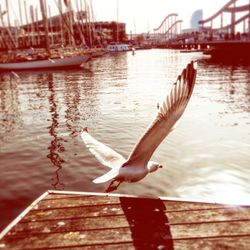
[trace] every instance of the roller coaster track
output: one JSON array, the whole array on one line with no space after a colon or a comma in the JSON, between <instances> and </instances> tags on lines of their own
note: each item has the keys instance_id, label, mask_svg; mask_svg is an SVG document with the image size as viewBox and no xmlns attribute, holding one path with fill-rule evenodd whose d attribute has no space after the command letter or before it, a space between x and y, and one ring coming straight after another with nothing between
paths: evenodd
<instances>
[{"instance_id":1,"label":"roller coaster track","mask_svg":"<svg viewBox=\"0 0 250 250\"><path fill-rule=\"evenodd\" d=\"M178 24L182 22L182 20L176 20L177 14L173 13L166 16L158 28L154 29L156 40L158 37L158 44L164 43L169 45L166 46L177 46L177 44L181 44L190 43L196 44L202 43L203 45L215 41L230 42L231 40L245 38L241 40L243 41L250 40L250 1L240 4L239 5L240 0L229 0L227 4L226 4L221 8L214 14L208 18L200 21L199 22L202 26L198 32L182 32L184 33L178 32ZM218 16L220 19L220 26L218 26ZM227 13L224 18L223 14ZM205 27L205 23L208 23ZM215 23L213 26L213 21Z\"/></svg>"},{"instance_id":2,"label":"roller coaster track","mask_svg":"<svg viewBox=\"0 0 250 250\"><path fill-rule=\"evenodd\" d=\"M236 25L242 22L242 23L248 20L248 27L249 29L250 21L250 3L240 6L236 6L236 2L239 0L231 0L218 11L213 15L210 17L204 20L199 21L199 24L203 25L206 23L211 22L211 27L213 30L213 23L212 25L213 20L219 16L221 16L221 23L220 28L214 29L215 30L221 30L230 29L232 34L234 34ZM230 13L231 15L231 23L225 26L223 24L223 13ZM249 12L245 15L241 17L236 20L236 13L242 12L246 11ZM244 24L244 28L243 32L246 32L245 27L245 22Z\"/></svg>"},{"instance_id":3,"label":"roller coaster track","mask_svg":"<svg viewBox=\"0 0 250 250\"><path fill-rule=\"evenodd\" d=\"M238 24L249 17L249 14L247 14L243 16L236 21L235 20L234 25L237 25ZM231 27L233 25L231 24L228 25L223 27L223 29L227 29ZM219 30L221 29L220 27Z\"/></svg>"},{"instance_id":4,"label":"roller coaster track","mask_svg":"<svg viewBox=\"0 0 250 250\"><path fill-rule=\"evenodd\" d=\"M159 27L154 29L155 32L161 29L161 28L166 22L168 20L172 17L176 17L179 15L175 13L172 13L168 15L164 18Z\"/></svg>"},{"instance_id":5,"label":"roller coaster track","mask_svg":"<svg viewBox=\"0 0 250 250\"><path fill-rule=\"evenodd\" d=\"M250 10L250 4L247 5L234 7L229 7L225 9L224 8L224 12L232 12L230 13L235 12L239 12L246 11Z\"/></svg>"},{"instance_id":6,"label":"roller coaster track","mask_svg":"<svg viewBox=\"0 0 250 250\"><path fill-rule=\"evenodd\" d=\"M199 24L204 24L211 21L217 17L221 14L227 9L228 9L230 5L235 3L236 2L238 1L236 0L231 0L218 11L213 15L210 17L204 20L199 21Z\"/></svg>"},{"instance_id":7,"label":"roller coaster track","mask_svg":"<svg viewBox=\"0 0 250 250\"><path fill-rule=\"evenodd\" d=\"M174 22L164 34L165 35L170 34L171 30L175 29L173 28L176 27L177 24L183 22L182 20L177 20L179 21Z\"/></svg>"}]
</instances>

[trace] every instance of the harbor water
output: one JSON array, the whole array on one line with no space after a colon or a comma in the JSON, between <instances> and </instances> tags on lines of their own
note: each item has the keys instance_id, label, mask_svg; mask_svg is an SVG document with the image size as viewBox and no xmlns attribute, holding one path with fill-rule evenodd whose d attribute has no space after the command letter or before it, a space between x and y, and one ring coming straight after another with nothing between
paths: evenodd
<instances>
[{"instance_id":1,"label":"harbor water","mask_svg":"<svg viewBox=\"0 0 250 250\"><path fill-rule=\"evenodd\" d=\"M108 184L95 184L91 181L109 170L100 164L85 147L80 137L80 129L86 126L94 137L127 157L137 141L144 132L157 113L157 105L166 96L177 76L190 60L196 60L198 64L197 80L192 97L176 129L166 138L153 155L153 160L160 162L164 167L137 183L123 183L116 192L125 194L178 197L188 199L235 203L250 203L250 65L217 62L200 53L183 53L173 50L152 49L137 51L134 56L131 52L108 54L92 61L82 69L22 72L0 74L0 231L37 197L48 189L95 192L103 192Z\"/></svg>"}]
</instances>

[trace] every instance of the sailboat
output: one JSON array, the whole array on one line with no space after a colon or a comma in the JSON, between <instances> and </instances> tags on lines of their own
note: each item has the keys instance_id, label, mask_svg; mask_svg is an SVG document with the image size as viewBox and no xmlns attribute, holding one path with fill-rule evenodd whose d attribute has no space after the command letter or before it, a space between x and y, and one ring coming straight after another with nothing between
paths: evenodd
<instances>
[{"instance_id":1,"label":"sailboat","mask_svg":"<svg viewBox=\"0 0 250 250\"><path fill-rule=\"evenodd\" d=\"M119 40L119 25L118 20L119 4L119 0L117 0L117 15L116 32L116 41L118 42L114 42L108 45L107 46L107 51L110 52L118 52L127 51L131 50L130 46L128 44L124 43L120 43Z\"/></svg>"},{"instance_id":2,"label":"sailboat","mask_svg":"<svg viewBox=\"0 0 250 250\"><path fill-rule=\"evenodd\" d=\"M64 48L58 53L60 49L54 50L50 49L49 39L48 20L46 13L45 4L43 0L40 0L40 4L42 16L45 35L45 52L43 48L40 52L38 49L29 51L30 52L25 51L19 52L16 50L10 54L3 55L0 59L0 71L28 70L41 69L67 68L70 67L80 67L84 63L91 59L91 53L78 48L72 46L69 50ZM67 24L68 27L71 24ZM74 39L73 36L70 38Z\"/></svg>"},{"instance_id":3,"label":"sailboat","mask_svg":"<svg viewBox=\"0 0 250 250\"><path fill-rule=\"evenodd\" d=\"M117 43L112 43L107 46L107 51L110 52L117 52L128 51L130 50L130 46L129 45L124 43L125 44Z\"/></svg>"},{"instance_id":4,"label":"sailboat","mask_svg":"<svg viewBox=\"0 0 250 250\"><path fill-rule=\"evenodd\" d=\"M83 55L75 55L67 57L51 59L52 58L37 60L29 60L21 62L0 63L0 70L3 71L25 70L44 69L66 68L73 67L79 67L84 63L91 59L91 55L90 54L88 54Z\"/></svg>"}]
</instances>

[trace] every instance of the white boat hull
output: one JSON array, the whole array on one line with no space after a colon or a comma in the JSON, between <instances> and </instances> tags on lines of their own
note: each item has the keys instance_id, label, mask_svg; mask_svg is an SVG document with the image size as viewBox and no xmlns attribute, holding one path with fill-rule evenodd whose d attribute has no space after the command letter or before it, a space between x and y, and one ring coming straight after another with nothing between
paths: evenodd
<instances>
[{"instance_id":1,"label":"white boat hull","mask_svg":"<svg viewBox=\"0 0 250 250\"><path fill-rule=\"evenodd\" d=\"M107 46L107 51L110 52L116 52L129 51L130 49L128 44L111 44Z\"/></svg>"},{"instance_id":2,"label":"white boat hull","mask_svg":"<svg viewBox=\"0 0 250 250\"><path fill-rule=\"evenodd\" d=\"M83 63L88 61L91 57L91 55L80 55L76 56L61 58L52 59L40 60L30 61L11 63L0 63L0 70L28 70L50 68L54 68L75 67L79 66Z\"/></svg>"}]
</instances>

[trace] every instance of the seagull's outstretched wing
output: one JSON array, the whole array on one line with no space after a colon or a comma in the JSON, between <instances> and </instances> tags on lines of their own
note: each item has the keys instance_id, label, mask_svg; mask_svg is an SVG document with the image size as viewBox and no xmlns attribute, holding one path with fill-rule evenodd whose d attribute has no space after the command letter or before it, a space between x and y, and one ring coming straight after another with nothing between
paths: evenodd
<instances>
[{"instance_id":1,"label":"seagull's outstretched wing","mask_svg":"<svg viewBox=\"0 0 250 250\"><path fill-rule=\"evenodd\" d=\"M169 94L159 108L158 113L156 117L153 122L139 141L136 145L128 158L128 162L132 162L135 166L137 162L139 166L140 165L145 165L150 159L152 155L155 150L172 129L174 125L183 113L191 96L193 88L195 83L196 75L196 69L192 61L182 72L177 78L177 81L173 85Z\"/></svg>"},{"instance_id":2,"label":"seagull's outstretched wing","mask_svg":"<svg viewBox=\"0 0 250 250\"><path fill-rule=\"evenodd\" d=\"M86 146L95 157L104 165L110 168L114 168L119 167L126 161L124 157L107 146L103 144L95 139L88 133L87 128L84 128L81 133L81 137L84 142Z\"/></svg>"},{"instance_id":3,"label":"seagull's outstretched wing","mask_svg":"<svg viewBox=\"0 0 250 250\"><path fill-rule=\"evenodd\" d=\"M105 174L93 180L93 182L97 184L100 183L104 183L109 181L115 178L119 175L119 168L113 168Z\"/></svg>"}]
</instances>

